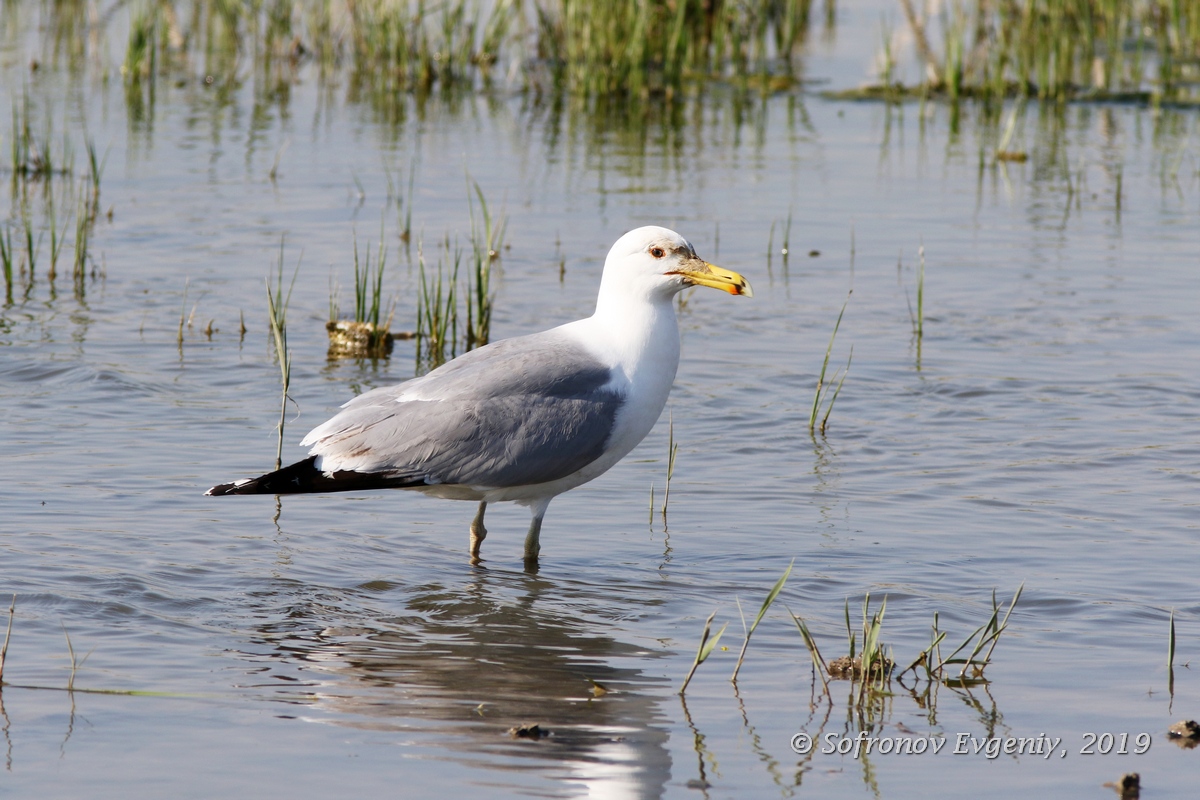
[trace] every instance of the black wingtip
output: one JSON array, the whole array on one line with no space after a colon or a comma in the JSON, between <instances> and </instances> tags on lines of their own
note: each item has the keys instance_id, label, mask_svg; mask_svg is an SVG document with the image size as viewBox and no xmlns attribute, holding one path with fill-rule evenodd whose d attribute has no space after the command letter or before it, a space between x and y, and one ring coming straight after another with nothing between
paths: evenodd
<instances>
[{"instance_id":1,"label":"black wingtip","mask_svg":"<svg viewBox=\"0 0 1200 800\"><path fill-rule=\"evenodd\" d=\"M205 492L205 496L217 496L263 494L281 494L300 493L314 491L313 484L320 481L322 474L315 466L316 456L304 460L267 474L257 477L214 486Z\"/></svg>"},{"instance_id":2,"label":"black wingtip","mask_svg":"<svg viewBox=\"0 0 1200 800\"><path fill-rule=\"evenodd\" d=\"M205 492L205 496L226 496L231 495L321 493L393 488L410 488L426 484L422 477L389 473L366 473L351 471L324 472L315 466L317 456L312 456L304 460L258 477L214 486Z\"/></svg>"}]
</instances>

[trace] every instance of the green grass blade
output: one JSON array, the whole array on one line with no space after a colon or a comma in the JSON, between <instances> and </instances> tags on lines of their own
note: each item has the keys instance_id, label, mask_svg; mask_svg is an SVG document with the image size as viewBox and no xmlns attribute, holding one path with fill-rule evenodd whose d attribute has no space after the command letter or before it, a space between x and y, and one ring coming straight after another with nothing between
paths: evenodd
<instances>
[{"instance_id":1,"label":"green grass blade","mask_svg":"<svg viewBox=\"0 0 1200 800\"><path fill-rule=\"evenodd\" d=\"M853 356L853 347L852 345L845 368L842 370L840 379L832 396L829 401L826 411L822 419L819 430L823 436L826 432L829 418L836 400L840 394L851 365Z\"/></svg>"},{"instance_id":2,"label":"green grass blade","mask_svg":"<svg viewBox=\"0 0 1200 800\"><path fill-rule=\"evenodd\" d=\"M827 695L829 690L827 676L828 670L827 665L820 653L819 649L815 640L804 621L785 606L786 609L796 625L804 641L814 665L815 670L820 678Z\"/></svg>"},{"instance_id":3,"label":"green grass blade","mask_svg":"<svg viewBox=\"0 0 1200 800\"><path fill-rule=\"evenodd\" d=\"M753 622L746 633L743 645L730 680L735 683L743 662L750 638L772 604L779 595L792 571L795 559L793 559L789 566L773 586L764 600Z\"/></svg>"},{"instance_id":4,"label":"green grass blade","mask_svg":"<svg viewBox=\"0 0 1200 800\"><path fill-rule=\"evenodd\" d=\"M728 623L724 624L716 634L710 637L711 623L718 611L714 611L705 621L701 639L695 659L678 694L683 695L696 670L709 656L716 646Z\"/></svg>"},{"instance_id":5,"label":"green grass blade","mask_svg":"<svg viewBox=\"0 0 1200 800\"><path fill-rule=\"evenodd\" d=\"M983 660L983 667L990 663L991 656L999 639L1000 636L1007 627L1009 619L1019 600L1023 592L1024 586L1024 581L1019 586L1015 593L1007 611L991 638L991 645Z\"/></svg>"},{"instance_id":6,"label":"green grass blade","mask_svg":"<svg viewBox=\"0 0 1200 800\"><path fill-rule=\"evenodd\" d=\"M15 608L16 594L14 593L11 600L6 633L3 645L0 649L0 691L4 685L3 678L4 669L15 615Z\"/></svg>"},{"instance_id":7,"label":"green grass blade","mask_svg":"<svg viewBox=\"0 0 1200 800\"><path fill-rule=\"evenodd\" d=\"M1176 632L1174 618L1174 610L1170 611L1169 626L1168 649L1168 656L1167 661L1168 667L1173 667L1176 648Z\"/></svg>"},{"instance_id":8,"label":"green grass blade","mask_svg":"<svg viewBox=\"0 0 1200 800\"><path fill-rule=\"evenodd\" d=\"M849 649L849 658L853 660L856 653L856 647L857 637L851 626L849 610L848 597L844 605L844 613L845 627L847 632Z\"/></svg>"}]
</instances>

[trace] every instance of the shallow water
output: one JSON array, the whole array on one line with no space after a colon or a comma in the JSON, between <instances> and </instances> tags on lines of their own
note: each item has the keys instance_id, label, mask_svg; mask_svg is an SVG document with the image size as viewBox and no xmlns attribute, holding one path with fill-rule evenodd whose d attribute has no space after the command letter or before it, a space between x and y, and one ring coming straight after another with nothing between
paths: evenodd
<instances>
[{"instance_id":1,"label":"shallow water","mask_svg":"<svg viewBox=\"0 0 1200 800\"><path fill-rule=\"evenodd\" d=\"M222 106L202 87L164 87L150 124L128 120L120 84L82 88L49 72L29 79L10 50L4 57L5 88L31 85L48 110L82 121L108 156L92 250L98 271L82 298L39 272L29 292L0 313L0 595L17 595L4 681L4 788L13 796L312 796L346 793L687 797L915 797L971 787L976 796L1105 796L1104 782L1137 770L1149 797L1181 796L1198 776L1196 755L1166 741L1168 724L1200 713L1194 670L1177 666L1171 695L1166 667L1168 616L1174 609L1180 666L1196 657L1200 608L1195 597L1200 384L1193 356L1200 331L1200 120L1196 113L1117 106L1026 109L1016 130L1029 162L980 166L998 132L971 110L831 102L812 91L770 97L739 113L723 95L686 105L683 125L652 124L644 134L534 106L520 95L407 105L402 125L303 80L283 104L256 105L252 80ZM272 466L280 387L268 337L264 281L284 245L285 271L300 261L288 322L294 369L284 452L354 393L413 375L412 342L399 342L390 361L327 363L325 331L330 275L348 284L353 240L376 242L383 219L398 329L414 325L417 251L399 242L395 197L415 162L414 221L432 261L442 236L468 237L467 174L509 219L492 328L497 339L589 314L607 246L629 227L656 222L682 231L705 257L753 280L753 300L697 290L682 309L683 359L669 408L679 452L666 520L657 512L666 472L667 419L609 475L555 500L546 519L540 572L522 572L523 508L494 507L481 568L465 558L471 505L389 493L318 497L206 499L206 487ZM1025 592L980 687L917 698L901 689L860 716L847 710L848 683L817 703L808 655L783 605L807 619L828 658L844 654L843 608L888 597L883 638L904 665L927 645L934 614L955 644L988 618L993 589L1005 603L1021 583ZM946 739L939 754L796 755L792 734L852 736ZM854 359L824 436L808 434L812 393L834 322L852 289L829 369ZM953 753L958 735L1062 738L1053 757ZM736 689L728 682L741 642L738 602L749 616L793 559L794 575L753 639ZM864 44L847 38L815 49L809 75L852 84ZM706 616L730 629L680 698ZM1081 755L1087 732L1129 734L1128 754ZM924 332L918 347L910 320L924 247ZM65 693L72 670L64 628L79 661L74 686L139 694ZM530 721L552 734L535 742L507 732ZM1133 736L1150 733L1150 751L1135 756ZM778 252L791 214L788 260ZM181 308L193 317L178 343Z\"/></svg>"}]
</instances>

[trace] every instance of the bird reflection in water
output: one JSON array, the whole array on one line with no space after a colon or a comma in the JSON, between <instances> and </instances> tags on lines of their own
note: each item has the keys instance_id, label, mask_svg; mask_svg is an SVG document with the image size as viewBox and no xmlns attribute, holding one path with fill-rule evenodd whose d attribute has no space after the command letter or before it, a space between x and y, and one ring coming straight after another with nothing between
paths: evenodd
<instances>
[{"instance_id":1,"label":"bird reflection in water","mask_svg":"<svg viewBox=\"0 0 1200 800\"><path fill-rule=\"evenodd\" d=\"M645 675L635 664L660 654L615 638L613 619L599 616L595 608L626 619L639 613L629 602L648 608L658 604L654 599L632 600L614 608L614 587L548 580L531 574L477 570L460 587L434 581L410 587L382 580L342 589L279 579L254 596L273 621L260 627L256 645L268 646L267 659L293 683L296 701L324 715L304 714L305 718L379 731L418 733L447 760L497 772L542 771L551 779L586 785L590 795L657 797L664 792L671 770L666 717L658 705L665 681ZM541 736L517 736L512 730L536 723ZM627 591L624 598L646 598L646 591Z\"/></svg>"}]
</instances>

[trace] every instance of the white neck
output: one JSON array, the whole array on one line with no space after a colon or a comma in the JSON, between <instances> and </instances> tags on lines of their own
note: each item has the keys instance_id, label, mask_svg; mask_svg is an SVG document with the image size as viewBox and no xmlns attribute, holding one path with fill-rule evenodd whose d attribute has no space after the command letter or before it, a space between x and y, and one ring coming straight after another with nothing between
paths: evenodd
<instances>
[{"instance_id":1,"label":"white neck","mask_svg":"<svg viewBox=\"0 0 1200 800\"><path fill-rule=\"evenodd\" d=\"M607 332L604 339L608 363L623 373L629 383L652 395L666 397L673 382L678 365L680 346L677 320L671 296L658 296L648 303L630 301L628 289L622 292L608 292L602 283L595 313L589 321L592 325Z\"/></svg>"}]
</instances>

